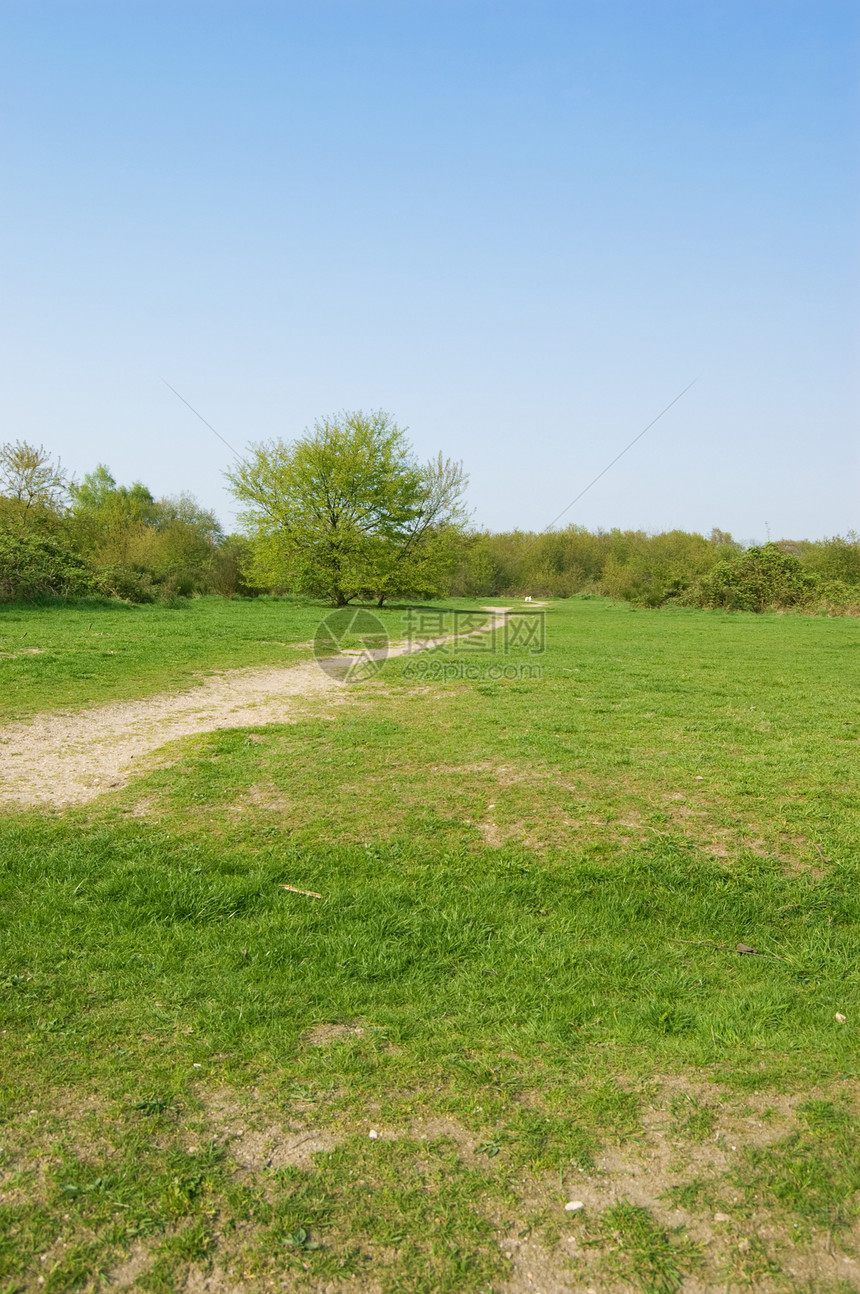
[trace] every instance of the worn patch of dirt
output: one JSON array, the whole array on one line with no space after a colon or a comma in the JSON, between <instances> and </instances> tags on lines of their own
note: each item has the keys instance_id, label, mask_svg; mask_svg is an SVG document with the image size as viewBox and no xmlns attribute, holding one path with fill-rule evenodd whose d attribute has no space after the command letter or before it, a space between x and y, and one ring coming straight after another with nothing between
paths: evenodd
<instances>
[{"instance_id":1,"label":"worn patch of dirt","mask_svg":"<svg viewBox=\"0 0 860 1294\"><path fill-rule=\"evenodd\" d=\"M789 1224L764 1203L752 1209L732 1181L732 1169L740 1164L745 1149L776 1143L796 1127L796 1106L823 1092L808 1092L790 1097L758 1092L741 1099L728 1097L724 1089L686 1077L653 1083L649 1104L640 1111L641 1134L617 1147L605 1147L596 1158L594 1170L565 1174L565 1193L585 1206L571 1215L561 1212L558 1180L523 1185L523 1213L556 1218L561 1238L542 1252L531 1235L509 1235L500 1245L515 1263L511 1280L504 1286L505 1294L522 1294L525 1290L628 1291L633 1287L608 1275L601 1246L590 1246L604 1211L623 1201L648 1210L655 1221L669 1231L680 1227L700 1249L701 1263L684 1278L683 1289L690 1294L710 1294L751 1285L764 1294L782 1294L790 1284L808 1289L860 1289L860 1261L855 1256L860 1238L860 1222L837 1235L818 1231L797 1242ZM696 1208L681 1207L669 1195L670 1189L700 1178L725 1202L720 1208L704 1201ZM687 1100L691 1111L708 1110L715 1125L701 1141L684 1134L683 1102Z\"/></svg>"},{"instance_id":2,"label":"worn patch of dirt","mask_svg":"<svg viewBox=\"0 0 860 1294\"><path fill-rule=\"evenodd\" d=\"M110 789L125 785L144 760L166 744L193 735L229 728L293 722L298 717L297 703L306 698L323 697L330 703L342 702L347 694L313 662L282 669L239 670L215 676L196 688L170 695L111 704L73 714L40 714L29 723L17 723L0 729L0 803L64 806L90 801Z\"/></svg>"},{"instance_id":3,"label":"worn patch of dirt","mask_svg":"<svg viewBox=\"0 0 860 1294\"><path fill-rule=\"evenodd\" d=\"M766 1091L736 1094L713 1082L689 1075L657 1078L635 1089L641 1096L636 1136L606 1147L596 1157L594 1167L535 1175L507 1162L506 1150L492 1160L476 1152L482 1136L444 1113L386 1123L363 1121L362 1134L372 1125L381 1140L450 1141L463 1162L492 1178L502 1175L511 1196L475 1198L474 1205L492 1220L509 1271L496 1288L500 1294L629 1294L633 1288L614 1269L612 1243L601 1230L605 1210L623 1201L648 1210L655 1224L680 1237L683 1233L700 1249L700 1262L682 1277L685 1294L720 1294L727 1289L754 1288L762 1294L784 1294L789 1287L811 1291L860 1289L860 1224L833 1234L808 1230L802 1240L771 1202L752 1203L734 1183L733 1169L747 1147L770 1145L798 1127L797 1106L813 1097L832 1098L835 1094L816 1090L785 1096ZM330 1130L315 1125L320 1116L314 1106L290 1100L287 1117L256 1089L237 1092L227 1088L199 1095L205 1109L205 1123L234 1162L241 1178L263 1178L282 1167L314 1168L313 1156L327 1152L358 1127ZM316 1276L294 1267L255 1276L245 1271L244 1252L254 1233L244 1221L230 1239L220 1236L213 1264L193 1264L180 1274L182 1290L222 1294L277 1288L323 1294L369 1294L378 1287L369 1273L360 1279ZM138 1243L110 1273L111 1285L124 1290L141 1290L157 1249ZM360 1033L362 1026L329 1024L314 1029L318 1046ZM681 1207L667 1192L698 1179L708 1188L693 1205ZM396 1254L373 1247L389 1273L396 1272ZM87 1117L93 1108L89 1096L78 1109L68 1102L68 1112ZM857 1100L856 1084L839 1084L839 1096ZM46 1254L46 1263L63 1258L60 1240ZM567 1200L579 1200L584 1208L572 1213L563 1208ZM690 1118L698 1117L700 1133L691 1136ZM67 1111L67 1093L59 1092L59 1105Z\"/></svg>"},{"instance_id":4,"label":"worn patch of dirt","mask_svg":"<svg viewBox=\"0 0 860 1294\"><path fill-rule=\"evenodd\" d=\"M585 1291L589 1294L598 1294L598 1286L584 1285L569 1269L565 1243L573 1255L575 1242L573 1237L566 1237L565 1241L551 1249L529 1237L514 1236L502 1239L498 1247L512 1265L510 1279L501 1287L505 1294L571 1294L575 1291ZM599 1289L605 1294L607 1286L602 1284Z\"/></svg>"},{"instance_id":5,"label":"worn patch of dirt","mask_svg":"<svg viewBox=\"0 0 860 1294\"><path fill-rule=\"evenodd\" d=\"M312 661L288 667L239 669L216 674L197 687L182 692L107 705L70 714L50 713L0 728L0 804L62 807L90 801L110 790L123 786L155 751L181 738L230 728L253 727L298 721L302 700L315 699L330 705L342 704L354 694ZM390 645L387 655L398 656L415 652L415 645L407 642ZM504 622L505 607L487 607L492 628Z\"/></svg>"},{"instance_id":6,"label":"worn patch of dirt","mask_svg":"<svg viewBox=\"0 0 860 1294\"><path fill-rule=\"evenodd\" d=\"M308 1103L291 1102L291 1107L298 1117L277 1121L271 1119L271 1110L259 1111L250 1100L238 1101L229 1089L203 1095L202 1099L217 1136L239 1168L255 1175L267 1170L275 1171L290 1166L310 1168L315 1154L331 1150L340 1139L328 1131L309 1126L304 1116L313 1112L313 1106Z\"/></svg>"},{"instance_id":7,"label":"worn patch of dirt","mask_svg":"<svg viewBox=\"0 0 860 1294\"><path fill-rule=\"evenodd\" d=\"M478 824L478 829L486 844L494 848L501 847L505 842L506 837L503 835L498 826L493 820L488 820Z\"/></svg>"},{"instance_id":8,"label":"worn patch of dirt","mask_svg":"<svg viewBox=\"0 0 860 1294\"><path fill-rule=\"evenodd\" d=\"M302 1041L309 1045L316 1046L324 1046L347 1038L362 1036L365 1032L364 1027L356 1024L336 1023L321 1023L306 1030L302 1037Z\"/></svg>"},{"instance_id":9,"label":"worn patch of dirt","mask_svg":"<svg viewBox=\"0 0 860 1294\"><path fill-rule=\"evenodd\" d=\"M149 1249L140 1242L137 1242L125 1260L108 1274L111 1287L123 1290L133 1288L140 1277L142 1277L150 1264L151 1256Z\"/></svg>"},{"instance_id":10,"label":"worn patch of dirt","mask_svg":"<svg viewBox=\"0 0 860 1294\"><path fill-rule=\"evenodd\" d=\"M271 1124L262 1129L233 1134L230 1145L230 1153L239 1167L254 1174L270 1169L274 1171L288 1167L311 1168L315 1154L330 1151L338 1144L338 1138L322 1130L310 1130L299 1124L282 1125Z\"/></svg>"},{"instance_id":11,"label":"worn patch of dirt","mask_svg":"<svg viewBox=\"0 0 860 1294\"><path fill-rule=\"evenodd\" d=\"M230 813L242 813L248 805L266 812L283 813L290 807L290 802L279 789L271 784L267 786L258 784L249 788L241 801L228 806Z\"/></svg>"},{"instance_id":12,"label":"worn patch of dirt","mask_svg":"<svg viewBox=\"0 0 860 1294\"><path fill-rule=\"evenodd\" d=\"M802 836L779 832L770 841L750 833L762 831L762 825L754 826L734 817L729 825L717 825L709 820L709 815L714 812L715 806L694 807L689 804L687 795L680 792L665 792L660 797L674 825L695 845L719 860L735 858L741 850L747 850L760 857L773 859L781 864L786 875L803 873L818 879L826 874L823 864L830 860L825 859L819 845Z\"/></svg>"}]
</instances>

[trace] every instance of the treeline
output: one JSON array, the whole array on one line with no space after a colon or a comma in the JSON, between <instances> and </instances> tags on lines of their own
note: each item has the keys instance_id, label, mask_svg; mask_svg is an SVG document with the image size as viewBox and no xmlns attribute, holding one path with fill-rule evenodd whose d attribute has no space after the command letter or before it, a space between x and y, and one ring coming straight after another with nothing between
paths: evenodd
<instances>
[{"instance_id":1,"label":"treeline","mask_svg":"<svg viewBox=\"0 0 860 1294\"><path fill-rule=\"evenodd\" d=\"M287 566L266 576L260 536L225 535L216 517L187 494L157 499L144 484L119 485L104 465L74 483L45 449L19 442L0 446L0 600L102 596L140 603L209 593L228 597L307 592L307 572L298 583ZM714 530L708 537L676 530L659 534L618 530L590 532L578 525L547 534L470 532L447 521L444 529L446 559L435 563L431 587L425 555L418 579L426 582L425 594L490 598L521 595L563 597L586 593L610 596L644 607L681 606L755 611L786 609L835 614L860 614L860 535L814 541L782 541L745 548L724 531ZM390 597L402 592L392 584Z\"/></svg>"},{"instance_id":2,"label":"treeline","mask_svg":"<svg viewBox=\"0 0 860 1294\"><path fill-rule=\"evenodd\" d=\"M75 483L45 449L19 442L0 446L0 598L24 600L47 596L71 597L103 596L141 603L212 592L227 596L258 591L244 585L242 572L248 558L248 541L240 536L225 536L217 518L187 494L156 498L144 484L119 485L103 464Z\"/></svg>"},{"instance_id":3,"label":"treeline","mask_svg":"<svg viewBox=\"0 0 860 1294\"><path fill-rule=\"evenodd\" d=\"M591 531L572 525L561 531L539 534L521 532L476 534L465 538L465 554L450 592L460 595L481 597L522 595L561 597L590 593L621 599L642 607L681 606L756 611L791 609L837 613L860 613L860 535L814 541L785 540L746 548L726 532L714 529L708 537L677 530L651 535L641 531Z\"/></svg>"}]
</instances>

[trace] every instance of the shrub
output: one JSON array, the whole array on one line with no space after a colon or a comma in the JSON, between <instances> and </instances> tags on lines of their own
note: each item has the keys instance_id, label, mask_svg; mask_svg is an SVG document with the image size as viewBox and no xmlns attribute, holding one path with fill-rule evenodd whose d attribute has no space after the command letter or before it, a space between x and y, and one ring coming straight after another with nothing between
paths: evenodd
<instances>
[{"instance_id":1,"label":"shrub","mask_svg":"<svg viewBox=\"0 0 860 1294\"><path fill-rule=\"evenodd\" d=\"M111 597L134 603L150 603L155 601L157 591L148 572L129 566L118 564L100 569L97 574L97 582L100 591Z\"/></svg>"},{"instance_id":2,"label":"shrub","mask_svg":"<svg viewBox=\"0 0 860 1294\"><path fill-rule=\"evenodd\" d=\"M611 547L599 586L606 594L648 607L657 607L673 601L683 600L685 592L710 570L719 559L718 547L713 539L709 540L700 535L676 530L649 536L641 532L623 532L615 530L609 536Z\"/></svg>"},{"instance_id":3,"label":"shrub","mask_svg":"<svg viewBox=\"0 0 860 1294\"><path fill-rule=\"evenodd\" d=\"M45 595L65 596L90 594L97 591L96 577L88 562L77 553L60 537L38 532L22 530L14 531L0 531L0 598L5 600L22 599L30 600Z\"/></svg>"},{"instance_id":4,"label":"shrub","mask_svg":"<svg viewBox=\"0 0 860 1294\"><path fill-rule=\"evenodd\" d=\"M857 589L860 585L860 536L852 532L846 537L835 537L816 542L802 541L798 546L798 554L805 567L826 581L834 582Z\"/></svg>"},{"instance_id":5,"label":"shrub","mask_svg":"<svg viewBox=\"0 0 860 1294\"><path fill-rule=\"evenodd\" d=\"M688 604L704 607L757 612L795 607L811 607L822 599L822 583L815 574L807 570L797 558L788 553L777 543L769 543L761 547L753 547L726 560L719 561L710 573L704 576L684 600Z\"/></svg>"}]
</instances>

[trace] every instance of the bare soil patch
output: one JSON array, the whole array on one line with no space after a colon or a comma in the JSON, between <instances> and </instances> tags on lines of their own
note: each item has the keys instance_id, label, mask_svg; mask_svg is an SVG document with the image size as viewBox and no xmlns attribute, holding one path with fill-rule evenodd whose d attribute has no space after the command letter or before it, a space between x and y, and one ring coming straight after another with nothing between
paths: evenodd
<instances>
[{"instance_id":1,"label":"bare soil patch","mask_svg":"<svg viewBox=\"0 0 860 1294\"><path fill-rule=\"evenodd\" d=\"M341 1023L321 1023L312 1027L305 1032L302 1039L306 1044L314 1046L324 1046L347 1038L362 1036L365 1032L364 1026Z\"/></svg>"},{"instance_id":2,"label":"bare soil patch","mask_svg":"<svg viewBox=\"0 0 860 1294\"><path fill-rule=\"evenodd\" d=\"M635 1136L599 1151L593 1168L537 1174L507 1164L505 1150L493 1161L481 1154L480 1135L445 1113L373 1125L379 1142L449 1142L461 1162L485 1175L488 1184L501 1175L507 1190L476 1194L473 1206L491 1220L509 1271L492 1287L502 1294L625 1291L651 1287L630 1280L621 1237L613 1238L605 1225L612 1208L625 1204L644 1209L676 1244L691 1243L699 1257L684 1272L680 1287L688 1294L752 1288L766 1294L782 1294L789 1288L836 1291L860 1288L860 1228L856 1223L836 1233L813 1228L800 1235L772 1201L741 1199L732 1168L747 1147L776 1143L799 1125L797 1108L810 1094L784 1096L771 1092L731 1094L716 1084L687 1075L659 1078L649 1085ZM291 1102L289 1114L256 1091L219 1090L199 1093L205 1114L193 1131L193 1142L212 1135L224 1148L239 1178L267 1196L277 1189L277 1171L294 1167L310 1174L318 1170L318 1157L349 1141L367 1142L369 1122L320 1127L319 1112ZM254 1225L244 1221L229 1235L219 1230L211 1261L191 1261L177 1276L177 1288L232 1294L232 1290L295 1289L322 1294L379 1288L372 1267L361 1278L314 1274L301 1262L247 1269L256 1234ZM46 1126L28 1158L38 1177L29 1187L37 1193L57 1153L57 1140L78 1142L93 1112L90 1098L76 1113L65 1108L63 1092L58 1095L71 1127ZM147 1275L160 1250L161 1239L134 1243L110 1272L111 1286L132 1291L147 1288ZM368 1238L366 1251L391 1274L398 1254ZM691 1136L686 1111L712 1113L714 1125L704 1134ZM693 1203L673 1198L672 1187L702 1181L706 1192ZM64 1258L66 1235L45 1251L43 1271ZM323 1239L336 1250L349 1239L334 1224ZM359 1172L373 1186L373 1171L364 1163ZM567 1199L584 1205L575 1213L564 1210ZM24 1151L13 1134L8 1150ZM24 1136L26 1120L22 1115L15 1132ZM36 1290L35 1277L19 1288Z\"/></svg>"},{"instance_id":3,"label":"bare soil patch","mask_svg":"<svg viewBox=\"0 0 860 1294\"><path fill-rule=\"evenodd\" d=\"M344 690L312 662L285 669L238 670L213 677L199 687L171 695L113 704L69 715L55 714L38 715L32 722L9 725L0 730L0 804L68 806L93 800L108 790L125 785L145 758L169 743L188 736L224 729L296 721L298 701L323 696L332 705L344 700Z\"/></svg>"},{"instance_id":4,"label":"bare soil patch","mask_svg":"<svg viewBox=\"0 0 860 1294\"><path fill-rule=\"evenodd\" d=\"M125 785L147 758L167 744L189 736L226 729L296 722L303 701L318 700L329 706L344 704L351 692L312 661L286 668L239 669L217 674L193 689L136 701L115 703L72 714L45 713L30 721L0 727L0 805L62 807L89 802L108 791ZM397 643L388 648L388 656L404 655L416 649L409 643ZM506 607L487 607L493 627L503 621Z\"/></svg>"}]
</instances>

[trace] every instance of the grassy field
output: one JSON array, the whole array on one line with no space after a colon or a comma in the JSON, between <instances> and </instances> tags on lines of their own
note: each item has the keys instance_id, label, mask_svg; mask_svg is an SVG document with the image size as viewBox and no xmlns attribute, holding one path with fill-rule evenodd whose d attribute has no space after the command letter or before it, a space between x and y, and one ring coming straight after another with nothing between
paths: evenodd
<instances>
[{"instance_id":1,"label":"grassy field","mask_svg":"<svg viewBox=\"0 0 860 1294\"><path fill-rule=\"evenodd\" d=\"M0 816L2 933L0 947L0 1290L265 1290L415 1292L731 1289L834 1291L860 1289L860 1136L856 1035L860 1014L860 879L857 693L860 625L852 620L637 610L596 599L572 599L548 608L545 653L469 648L392 661L332 714L323 702L293 725L216 733L177 744L173 762L73 812ZM45 653L1 660L17 672L3 703L6 718L184 685L211 668L298 659L320 608L206 600L185 609L3 611L3 651L31 641Z\"/></svg>"},{"instance_id":2,"label":"grassy field","mask_svg":"<svg viewBox=\"0 0 860 1294\"><path fill-rule=\"evenodd\" d=\"M316 626L331 609L321 604L266 597L241 602L207 597L172 604L135 605L98 599L70 607L14 605L0 606L0 722L8 722L51 709L73 710L110 701L144 697L160 691L192 686L213 671L246 666L284 665L307 656ZM403 622L403 608L373 610L395 638Z\"/></svg>"}]
</instances>

